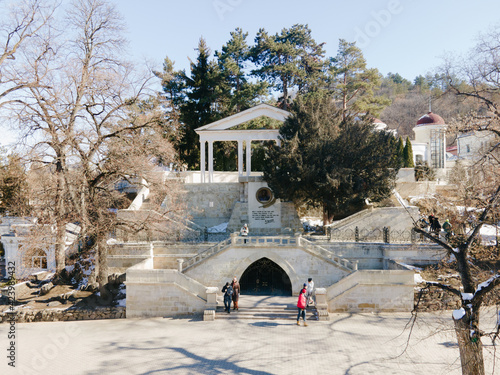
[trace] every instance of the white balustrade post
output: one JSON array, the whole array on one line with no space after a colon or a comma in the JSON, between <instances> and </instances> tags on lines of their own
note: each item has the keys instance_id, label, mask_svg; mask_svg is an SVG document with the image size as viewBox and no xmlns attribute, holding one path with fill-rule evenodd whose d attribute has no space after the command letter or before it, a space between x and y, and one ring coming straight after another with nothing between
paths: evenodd
<instances>
[{"instance_id":1,"label":"white balustrade post","mask_svg":"<svg viewBox=\"0 0 500 375\"><path fill-rule=\"evenodd\" d=\"M178 272L182 273L183 269L183 265L184 259L180 258L181 259L177 259L178 265Z\"/></svg>"}]
</instances>

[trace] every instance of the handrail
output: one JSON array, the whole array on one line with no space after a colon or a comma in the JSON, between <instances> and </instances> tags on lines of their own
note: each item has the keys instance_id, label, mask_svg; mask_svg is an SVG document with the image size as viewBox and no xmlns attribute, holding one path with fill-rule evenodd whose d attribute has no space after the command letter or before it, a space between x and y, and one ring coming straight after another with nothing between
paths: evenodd
<instances>
[{"instance_id":1,"label":"handrail","mask_svg":"<svg viewBox=\"0 0 500 375\"><path fill-rule=\"evenodd\" d=\"M300 246L301 246L321 257L325 258L341 267L345 268L352 271L356 271L358 267L357 261L352 261L337 255L334 253L304 238L300 238Z\"/></svg>"},{"instance_id":2,"label":"handrail","mask_svg":"<svg viewBox=\"0 0 500 375\"><path fill-rule=\"evenodd\" d=\"M227 248L232 243L232 239L229 238L223 241L222 241L202 252L190 258L183 263L183 271L184 271L207 258Z\"/></svg>"}]
</instances>

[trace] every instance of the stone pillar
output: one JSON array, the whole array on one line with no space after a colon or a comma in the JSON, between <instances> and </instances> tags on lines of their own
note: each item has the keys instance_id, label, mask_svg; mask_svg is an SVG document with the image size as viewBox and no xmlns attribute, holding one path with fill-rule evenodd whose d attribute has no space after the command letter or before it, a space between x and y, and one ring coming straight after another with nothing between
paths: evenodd
<instances>
[{"instance_id":1,"label":"stone pillar","mask_svg":"<svg viewBox=\"0 0 500 375\"><path fill-rule=\"evenodd\" d=\"M321 320L329 320L328 307L326 292L326 288L316 288L315 290L316 304L316 308L318 312L318 319Z\"/></svg>"},{"instance_id":2,"label":"stone pillar","mask_svg":"<svg viewBox=\"0 0 500 375\"><path fill-rule=\"evenodd\" d=\"M209 170L209 183L212 183L213 181L213 141L209 141L208 146L208 152Z\"/></svg>"},{"instance_id":3,"label":"stone pillar","mask_svg":"<svg viewBox=\"0 0 500 375\"><path fill-rule=\"evenodd\" d=\"M183 269L183 265L184 259L180 258L181 259L177 259L178 265L178 272L182 273Z\"/></svg>"},{"instance_id":4,"label":"stone pillar","mask_svg":"<svg viewBox=\"0 0 500 375\"><path fill-rule=\"evenodd\" d=\"M205 140L201 140L203 141L200 141L200 165L201 179L201 183L204 183L205 181L205 167L206 169L205 163L206 165L205 157L205 153L206 153L205 149L205 145L206 141Z\"/></svg>"},{"instance_id":5,"label":"stone pillar","mask_svg":"<svg viewBox=\"0 0 500 375\"><path fill-rule=\"evenodd\" d=\"M215 310L217 306L217 293L219 289L216 287L209 287L206 289L207 301L205 307L206 310Z\"/></svg>"},{"instance_id":6,"label":"stone pillar","mask_svg":"<svg viewBox=\"0 0 500 375\"><path fill-rule=\"evenodd\" d=\"M251 172L251 140L246 140L246 175L249 176L250 176Z\"/></svg>"},{"instance_id":7,"label":"stone pillar","mask_svg":"<svg viewBox=\"0 0 500 375\"><path fill-rule=\"evenodd\" d=\"M239 176L243 176L243 141L239 140L238 141L238 158L237 156L238 164L238 174Z\"/></svg>"}]
</instances>

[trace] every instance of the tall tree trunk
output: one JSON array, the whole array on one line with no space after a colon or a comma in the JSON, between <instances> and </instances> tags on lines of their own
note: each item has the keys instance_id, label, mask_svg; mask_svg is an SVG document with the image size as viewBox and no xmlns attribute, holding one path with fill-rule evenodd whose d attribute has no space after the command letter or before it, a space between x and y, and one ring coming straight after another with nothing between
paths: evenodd
<instances>
[{"instance_id":1,"label":"tall tree trunk","mask_svg":"<svg viewBox=\"0 0 500 375\"><path fill-rule=\"evenodd\" d=\"M97 260L98 264L97 277L97 281L99 285L99 289L102 299L106 299L110 296L106 287L108 280L108 261L107 263L108 248L106 238L105 236L99 236L97 240Z\"/></svg>"},{"instance_id":2,"label":"tall tree trunk","mask_svg":"<svg viewBox=\"0 0 500 375\"><path fill-rule=\"evenodd\" d=\"M66 231L66 223L64 219L65 214L64 199L64 179L62 165L59 160L56 165L56 177L57 181L56 192L55 212L56 218L56 230L55 249L56 271L59 274L65 267L65 253Z\"/></svg>"},{"instance_id":3,"label":"tall tree trunk","mask_svg":"<svg viewBox=\"0 0 500 375\"><path fill-rule=\"evenodd\" d=\"M333 221L334 213L325 205L323 205L323 224L324 226L329 224Z\"/></svg>"},{"instance_id":4,"label":"tall tree trunk","mask_svg":"<svg viewBox=\"0 0 500 375\"><path fill-rule=\"evenodd\" d=\"M462 375L484 375L485 373L481 339L475 336L471 338L471 332L468 315L466 314L462 319L454 320L455 328L459 347L462 371Z\"/></svg>"}]
</instances>

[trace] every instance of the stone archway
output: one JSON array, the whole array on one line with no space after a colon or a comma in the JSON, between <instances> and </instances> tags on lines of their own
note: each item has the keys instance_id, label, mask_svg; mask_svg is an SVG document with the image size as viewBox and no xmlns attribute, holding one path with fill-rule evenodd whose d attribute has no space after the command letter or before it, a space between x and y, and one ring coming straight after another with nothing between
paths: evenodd
<instances>
[{"instance_id":1,"label":"stone archway","mask_svg":"<svg viewBox=\"0 0 500 375\"><path fill-rule=\"evenodd\" d=\"M240 279L241 290L241 294L267 295L281 295L292 296L292 285L289 277L285 271L278 264L267 258L263 257L249 265L247 269L243 273Z\"/></svg>"}]
</instances>

